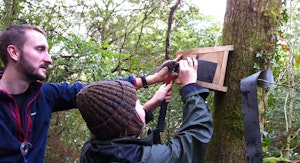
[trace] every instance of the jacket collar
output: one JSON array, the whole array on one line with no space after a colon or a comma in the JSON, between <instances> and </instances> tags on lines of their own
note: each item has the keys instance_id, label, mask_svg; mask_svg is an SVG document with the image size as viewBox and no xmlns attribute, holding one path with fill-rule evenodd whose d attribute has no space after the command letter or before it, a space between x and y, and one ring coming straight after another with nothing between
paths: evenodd
<instances>
[{"instance_id":1,"label":"jacket collar","mask_svg":"<svg viewBox=\"0 0 300 163\"><path fill-rule=\"evenodd\" d=\"M35 96L39 91L43 84L43 83L39 81L34 81L36 82L32 82L29 86L28 88L30 92L29 94L33 94ZM0 90L0 96L10 96L12 95L7 92L3 90ZM0 71L0 79L1 79L3 75L3 71ZM37 93L32 93L35 92Z\"/></svg>"}]
</instances>

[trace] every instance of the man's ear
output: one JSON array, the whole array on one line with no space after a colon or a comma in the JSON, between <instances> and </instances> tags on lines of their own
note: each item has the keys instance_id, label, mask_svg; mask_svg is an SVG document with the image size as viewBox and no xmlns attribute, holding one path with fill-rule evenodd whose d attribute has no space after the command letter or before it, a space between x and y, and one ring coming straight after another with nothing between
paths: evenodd
<instances>
[{"instance_id":1,"label":"man's ear","mask_svg":"<svg viewBox=\"0 0 300 163\"><path fill-rule=\"evenodd\" d=\"M19 60L20 51L19 50L16 46L12 45L8 45L7 49L9 56L12 60L17 61Z\"/></svg>"}]
</instances>

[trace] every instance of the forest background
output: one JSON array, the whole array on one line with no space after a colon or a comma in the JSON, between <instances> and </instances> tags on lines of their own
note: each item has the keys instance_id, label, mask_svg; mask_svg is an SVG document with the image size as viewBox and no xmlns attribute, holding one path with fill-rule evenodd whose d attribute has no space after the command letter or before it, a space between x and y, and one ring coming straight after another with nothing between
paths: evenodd
<instances>
[{"instance_id":1,"label":"forest background","mask_svg":"<svg viewBox=\"0 0 300 163\"><path fill-rule=\"evenodd\" d=\"M63 0L0 0L0 30L12 24L27 23L41 27L47 32L53 63L48 72L47 82L67 82L72 83L76 81L87 83L100 80L104 80L131 75L138 76L154 73L162 62L167 58L175 58L177 51L205 47L211 47L223 45L222 40L223 24L214 18L203 14L199 8L187 0L181 2L174 14L170 36L171 44L170 56L166 57L166 43L169 13L175 2L166 0L159 1L155 0L103 0L99 1ZM272 57L273 72L276 87L268 91L268 96L264 114L265 122L262 132L262 142L265 161L285 159L292 161L299 160L300 156L300 138L298 134L300 130L299 98L299 49L300 43L299 38L300 32L298 19L300 12L299 1L282 1L280 26L277 30L277 38L276 51ZM77 109L52 114L51 126L49 132L46 156L46 162L79 162L79 155L82 146L89 136L86 126ZM182 104L179 95L180 86L173 86L173 100L169 107L166 121L168 126L163 135L164 142L170 139L180 125L182 112ZM143 103L147 101L158 88L159 84L146 89L141 89L137 92ZM214 113L214 92L212 90L208 100L211 109ZM257 60L266 59L261 51L254 51ZM260 70L264 68L255 63L248 69ZM155 119L148 127L152 128L157 124Z\"/></svg>"}]
</instances>

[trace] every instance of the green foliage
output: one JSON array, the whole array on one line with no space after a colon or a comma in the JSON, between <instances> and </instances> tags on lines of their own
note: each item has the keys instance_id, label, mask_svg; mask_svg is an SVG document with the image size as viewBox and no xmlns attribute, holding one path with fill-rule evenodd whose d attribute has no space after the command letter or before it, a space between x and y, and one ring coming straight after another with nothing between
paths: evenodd
<instances>
[{"instance_id":1,"label":"green foliage","mask_svg":"<svg viewBox=\"0 0 300 163\"><path fill-rule=\"evenodd\" d=\"M269 104L269 108L266 113L267 121L264 132L265 134L263 141L265 156L268 157L285 157L293 160L297 160L300 158L299 153L300 152L299 145L300 143L298 134L299 132L299 120L300 116L299 114L300 108L299 93L299 78L300 80L299 71L299 33L300 35L298 16L299 18L299 10L293 10L295 9L299 9L299 5L298 5L292 1L284 1L285 6L284 6L282 14L283 19L281 23L282 27L279 29L278 40L278 44L274 60L277 64L273 68L275 80L276 88L271 90L271 95L268 104Z\"/></svg>"},{"instance_id":2,"label":"green foliage","mask_svg":"<svg viewBox=\"0 0 300 163\"><path fill-rule=\"evenodd\" d=\"M287 138L286 125L287 120L285 117L287 113L284 112L289 108L286 105L286 100L288 92L286 88L279 87L274 89L271 93L272 95L269 100L269 108L266 113L267 121L265 128L263 142L262 142L265 155L270 157L273 156L281 156L287 144ZM300 125L299 121L300 115L298 114L300 110L299 105L300 107L300 100L297 98L294 99L293 117L291 129L294 137L290 143L292 149L290 152L291 159L299 158L299 154L300 150L298 146L300 143L298 133L299 125ZM299 97L300 92L295 92L295 97Z\"/></svg>"},{"instance_id":3,"label":"green foliage","mask_svg":"<svg viewBox=\"0 0 300 163\"><path fill-rule=\"evenodd\" d=\"M0 24L1 29L17 22L21 22L23 21L19 19L18 14L19 13L20 13L23 7L22 8L22 3L24 3L24 0L20 0L12 1L8 0L4 0L0 2L0 18L1 26Z\"/></svg>"},{"instance_id":4,"label":"green foliage","mask_svg":"<svg viewBox=\"0 0 300 163\"><path fill-rule=\"evenodd\" d=\"M48 139L48 145L46 154L46 158L45 162L79 162L79 155L81 148L85 141L89 138L90 133L86 127L84 120L82 119L79 110L68 110L70 111L65 111L53 113L51 121L52 124L49 130Z\"/></svg>"},{"instance_id":5,"label":"green foliage","mask_svg":"<svg viewBox=\"0 0 300 163\"><path fill-rule=\"evenodd\" d=\"M264 158L263 163L271 163L286 162L291 162L291 161L285 158L280 157L276 158L278 157L270 157L268 158Z\"/></svg>"},{"instance_id":6,"label":"green foliage","mask_svg":"<svg viewBox=\"0 0 300 163\"><path fill-rule=\"evenodd\" d=\"M129 75L139 76L143 74L153 74L164 60L165 54L165 44L169 4L165 1L122 1L104 0L100 1L62 0L35 0L31 1L19 0L13 1L1 0L0 5L0 25L1 29L11 24L28 23L38 26L46 31L53 62L48 72L47 82L66 82L73 83L77 81L88 83L99 80L106 80L118 77L125 77ZM194 48L215 46L220 44L221 24L201 15L196 7L184 2L175 12L171 38L171 58L175 58L176 51ZM80 150L85 140L89 137L89 133L82 118L77 110L53 113L49 133L46 162L78 162ZM173 100L169 105L167 120L167 128L163 135L163 141L169 140L181 123L182 109L182 103L179 94L180 86L174 85ZM146 89L142 89L138 91L139 96L143 102L148 101L158 88L159 84ZM149 124L149 128L154 128L157 120ZM154 114L158 118L158 109Z\"/></svg>"}]
</instances>

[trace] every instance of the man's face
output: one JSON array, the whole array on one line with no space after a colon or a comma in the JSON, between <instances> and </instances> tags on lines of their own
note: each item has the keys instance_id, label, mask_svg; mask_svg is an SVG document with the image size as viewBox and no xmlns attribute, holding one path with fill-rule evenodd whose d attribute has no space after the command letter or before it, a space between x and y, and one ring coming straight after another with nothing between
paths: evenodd
<instances>
[{"instance_id":1,"label":"man's face","mask_svg":"<svg viewBox=\"0 0 300 163\"><path fill-rule=\"evenodd\" d=\"M33 30L28 30L26 33L27 40L24 45L23 47L23 51L21 51L20 58L19 67L20 69L29 80L45 80L46 78L46 70L48 66L52 63L52 60L48 52L48 44L45 36L37 31Z\"/></svg>"}]
</instances>

